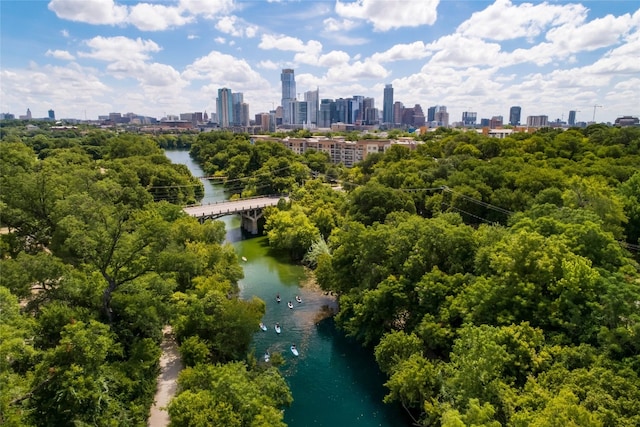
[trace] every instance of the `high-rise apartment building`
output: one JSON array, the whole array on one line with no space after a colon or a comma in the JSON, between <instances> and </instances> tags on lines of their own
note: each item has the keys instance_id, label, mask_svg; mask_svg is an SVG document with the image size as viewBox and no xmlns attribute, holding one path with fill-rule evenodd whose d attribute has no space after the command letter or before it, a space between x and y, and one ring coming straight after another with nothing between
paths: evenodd
<instances>
[{"instance_id":1,"label":"high-rise apartment building","mask_svg":"<svg viewBox=\"0 0 640 427\"><path fill-rule=\"evenodd\" d=\"M229 128L233 123L233 102L232 93L231 89L227 88L219 88L218 91L218 97L216 101L217 111L218 126L224 128Z\"/></svg>"},{"instance_id":2,"label":"high-rise apartment building","mask_svg":"<svg viewBox=\"0 0 640 427\"><path fill-rule=\"evenodd\" d=\"M318 126L318 120L320 104L319 95L319 88L314 91L309 91L304 93L304 99L307 104L307 124L313 127Z\"/></svg>"},{"instance_id":3,"label":"high-rise apartment building","mask_svg":"<svg viewBox=\"0 0 640 427\"><path fill-rule=\"evenodd\" d=\"M395 125L400 125L402 122L403 113L404 107L403 103L399 101L395 101L397 102L394 102L393 111L393 120L392 124Z\"/></svg>"},{"instance_id":4,"label":"high-rise apartment building","mask_svg":"<svg viewBox=\"0 0 640 427\"><path fill-rule=\"evenodd\" d=\"M530 127L544 127L548 126L548 116L544 115L540 115L538 116L528 116L527 119L527 126Z\"/></svg>"},{"instance_id":5,"label":"high-rise apartment building","mask_svg":"<svg viewBox=\"0 0 640 427\"><path fill-rule=\"evenodd\" d=\"M521 107L519 106L513 106L510 108L509 119L509 124L512 126L518 126L520 125L521 115Z\"/></svg>"},{"instance_id":6,"label":"high-rise apartment building","mask_svg":"<svg viewBox=\"0 0 640 427\"><path fill-rule=\"evenodd\" d=\"M281 106L283 107L283 116L282 125L289 125L293 124L293 116L292 105L296 98L296 88L294 70L292 69L283 69L281 74L282 94Z\"/></svg>"},{"instance_id":7,"label":"high-rise apartment building","mask_svg":"<svg viewBox=\"0 0 640 427\"><path fill-rule=\"evenodd\" d=\"M51 110L48 110L48 119L51 120L55 120L55 113L53 109L49 109Z\"/></svg>"},{"instance_id":8,"label":"high-rise apartment building","mask_svg":"<svg viewBox=\"0 0 640 427\"><path fill-rule=\"evenodd\" d=\"M570 110L569 112L568 121L568 125L573 126L575 126L576 120L576 111L574 110Z\"/></svg>"},{"instance_id":9,"label":"high-rise apartment building","mask_svg":"<svg viewBox=\"0 0 640 427\"><path fill-rule=\"evenodd\" d=\"M362 122L365 125L373 125L377 124L379 120L378 115L378 111L375 107L375 99L368 97L363 99L362 108L363 111Z\"/></svg>"},{"instance_id":10,"label":"high-rise apartment building","mask_svg":"<svg viewBox=\"0 0 640 427\"><path fill-rule=\"evenodd\" d=\"M393 88L391 84L386 84L384 89L383 96L383 123L388 124L394 124L394 95Z\"/></svg>"}]
</instances>

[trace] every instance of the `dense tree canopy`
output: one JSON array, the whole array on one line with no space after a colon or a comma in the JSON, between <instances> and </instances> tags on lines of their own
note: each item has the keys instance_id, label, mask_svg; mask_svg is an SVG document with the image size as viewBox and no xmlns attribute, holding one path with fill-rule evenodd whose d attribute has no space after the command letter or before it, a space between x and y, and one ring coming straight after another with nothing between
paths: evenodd
<instances>
[{"instance_id":1,"label":"dense tree canopy","mask_svg":"<svg viewBox=\"0 0 640 427\"><path fill-rule=\"evenodd\" d=\"M237 299L237 282L243 275L233 248L224 242L224 225L215 221L202 224L184 214L181 207L202 198L202 185L182 166L171 165L152 137L92 130L63 136L42 131L32 135L18 129L3 131L0 146L0 227L0 353L0 424L10 426L145 426L155 391L163 326L172 323L188 364L197 362L204 373L215 363L242 361L247 357L251 337L265 308L263 301L244 301ZM221 405L232 410L229 420L250 420L251 425L282 425L280 408L290 403L288 388L276 370L254 372L241 363L217 366L227 379L250 391L273 390L273 399L250 409L229 400L206 400L205 415ZM180 426L189 407L181 407L182 397L171 407ZM184 382L184 397L193 393Z\"/></svg>"},{"instance_id":2,"label":"dense tree canopy","mask_svg":"<svg viewBox=\"0 0 640 427\"><path fill-rule=\"evenodd\" d=\"M637 263L640 149L640 129L591 126L585 129L541 130L533 134L517 133L500 140L470 132L441 129L424 135L414 151L396 145L383 154L373 154L350 170L342 170L340 178L346 193L334 191L315 179L292 191L292 204L271 210L266 214L271 247L295 252L295 259L306 246L305 262L314 267L317 280L325 290L339 293L340 311L336 319L343 331L374 348L381 369L389 376L385 401L402 403L418 425L547 425L552 418L573 425L636 425L640 419L640 406L628 403L637 397L640 368L640 277Z\"/></svg>"}]
</instances>

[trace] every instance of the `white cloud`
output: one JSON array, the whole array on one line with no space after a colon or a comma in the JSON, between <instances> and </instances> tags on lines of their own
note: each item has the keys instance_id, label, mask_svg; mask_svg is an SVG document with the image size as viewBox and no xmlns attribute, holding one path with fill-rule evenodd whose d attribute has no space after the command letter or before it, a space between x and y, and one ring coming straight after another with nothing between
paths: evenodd
<instances>
[{"instance_id":1,"label":"white cloud","mask_svg":"<svg viewBox=\"0 0 640 427\"><path fill-rule=\"evenodd\" d=\"M271 70L276 70L280 68L278 64L270 60L263 60L256 65L260 68Z\"/></svg>"},{"instance_id":2,"label":"white cloud","mask_svg":"<svg viewBox=\"0 0 640 427\"><path fill-rule=\"evenodd\" d=\"M200 37L197 35L193 34L189 34L187 37L188 41L189 40L199 39Z\"/></svg>"},{"instance_id":3,"label":"white cloud","mask_svg":"<svg viewBox=\"0 0 640 427\"><path fill-rule=\"evenodd\" d=\"M216 16L227 14L235 10L235 2L232 0L180 0L179 5L180 8L194 15L201 15L208 19L210 19Z\"/></svg>"},{"instance_id":4,"label":"white cloud","mask_svg":"<svg viewBox=\"0 0 640 427\"><path fill-rule=\"evenodd\" d=\"M231 87L236 91L240 91L251 88L258 88L269 84L243 59L239 59L230 55L215 51L212 51L206 56L196 59L192 64L188 65L182 74L182 78L188 81L195 80L209 80L220 87Z\"/></svg>"},{"instance_id":5,"label":"white cloud","mask_svg":"<svg viewBox=\"0 0 640 427\"><path fill-rule=\"evenodd\" d=\"M47 56L62 60L74 60L75 58L72 54L65 50L53 50L49 49L45 54Z\"/></svg>"},{"instance_id":6,"label":"white cloud","mask_svg":"<svg viewBox=\"0 0 640 427\"><path fill-rule=\"evenodd\" d=\"M387 31L393 29L407 27L416 27L424 25L431 25L436 22L437 14L437 7L440 0L396 1L360 0L350 3L346 3L336 0L335 10L338 15L344 18L351 18L364 20L373 24L374 30L379 31Z\"/></svg>"},{"instance_id":7,"label":"white cloud","mask_svg":"<svg viewBox=\"0 0 640 427\"><path fill-rule=\"evenodd\" d=\"M223 37L218 36L220 37L214 37L214 41L219 44L224 44L226 43L226 39Z\"/></svg>"},{"instance_id":8,"label":"white cloud","mask_svg":"<svg viewBox=\"0 0 640 427\"><path fill-rule=\"evenodd\" d=\"M531 38L540 35L546 28L567 24L577 24L584 21L588 10L582 5L574 4L551 5L545 2L540 4L522 3L514 6L510 0L496 0L494 4L479 12L473 13L471 17L457 28L457 32L467 36L495 40L507 40L524 37Z\"/></svg>"},{"instance_id":9,"label":"white cloud","mask_svg":"<svg viewBox=\"0 0 640 427\"><path fill-rule=\"evenodd\" d=\"M225 16L219 19L215 26L215 28L224 33L231 35L235 37L244 37L253 38L257 33L258 29L256 26L248 24L236 16L231 15L229 16Z\"/></svg>"},{"instance_id":10,"label":"white cloud","mask_svg":"<svg viewBox=\"0 0 640 427\"><path fill-rule=\"evenodd\" d=\"M51 0L47 7L52 11L60 18L67 19L72 21L83 22L91 24L96 24L113 25L125 23L128 13L127 6L118 5L112 0Z\"/></svg>"},{"instance_id":11,"label":"white cloud","mask_svg":"<svg viewBox=\"0 0 640 427\"><path fill-rule=\"evenodd\" d=\"M501 51L501 46L496 43L488 43L476 38L465 37L459 34L452 34L441 38L435 42L428 45L426 48L436 50L429 62L443 66L458 67L465 67L481 65L504 65L505 56Z\"/></svg>"},{"instance_id":12,"label":"white cloud","mask_svg":"<svg viewBox=\"0 0 640 427\"><path fill-rule=\"evenodd\" d=\"M209 19L232 12L235 8L234 0L180 0L177 5L166 5L147 2L140 2L129 5L118 4L113 0L51 0L47 7L60 18L78 22L82 22L97 25L122 25L131 24L143 31L158 31L180 26L192 22L199 16Z\"/></svg>"},{"instance_id":13,"label":"white cloud","mask_svg":"<svg viewBox=\"0 0 640 427\"><path fill-rule=\"evenodd\" d=\"M49 65L42 67L32 63L32 68L18 70L4 69L0 71L0 79L3 83L0 87L0 98L4 107L8 105L24 106L25 111L29 105L37 118L39 113L35 111L34 106L39 106L44 109L55 108L57 117L84 117L82 109L94 109L98 106L105 106L101 98L109 92L109 88L98 78L98 71L93 68L82 67L74 62L62 67ZM46 115L43 110L42 116Z\"/></svg>"},{"instance_id":14,"label":"white cloud","mask_svg":"<svg viewBox=\"0 0 640 427\"><path fill-rule=\"evenodd\" d=\"M318 59L318 65L324 67L332 67L344 64L347 64L350 59L349 54L343 51L332 51L324 55L321 55Z\"/></svg>"},{"instance_id":15,"label":"white cloud","mask_svg":"<svg viewBox=\"0 0 640 427\"><path fill-rule=\"evenodd\" d=\"M179 72L169 65L157 63L151 63L144 67L144 72L138 76L138 79L143 86L150 86L163 87L175 85L181 86L185 86L186 82L182 80Z\"/></svg>"},{"instance_id":16,"label":"white cloud","mask_svg":"<svg viewBox=\"0 0 640 427\"><path fill-rule=\"evenodd\" d=\"M160 31L180 26L193 21L193 17L185 17L181 15L181 10L175 7L170 7L162 5L144 3L140 3L131 7L128 19L128 22L132 24L142 31Z\"/></svg>"},{"instance_id":17,"label":"white cloud","mask_svg":"<svg viewBox=\"0 0 640 427\"><path fill-rule=\"evenodd\" d=\"M624 35L633 27L632 15L626 14L618 17L608 15L602 18L595 19L583 25L568 24L549 30L546 35L546 39L554 44L555 49L560 49L567 52L589 51L617 44Z\"/></svg>"},{"instance_id":18,"label":"white cloud","mask_svg":"<svg viewBox=\"0 0 640 427\"><path fill-rule=\"evenodd\" d=\"M257 35L258 29L258 27L251 25L250 25L245 28L245 34L247 38L253 38Z\"/></svg>"},{"instance_id":19,"label":"white cloud","mask_svg":"<svg viewBox=\"0 0 640 427\"><path fill-rule=\"evenodd\" d=\"M640 58L640 32L636 32L629 37L626 43L608 52L601 58L594 63L583 68L591 73L605 75L621 75L626 74L636 77L640 71L640 61L630 59L633 58Z\"/></svg>"},{"instance_id":20,"label":"white cloud","mask_svg":"<svg viewBox=\"0 0 640 427\"><path fill-rule=\"evenodd\" d=\"M370 60L366 60L364 61L358 61L351 63L347 63L332 67L328 71L326 75L327 81L339 83L368 79L374 79L385 78L391 73L380 64Z\"/></svg>"},{"instance_id":21,"label":"white cloud","mask_svg":"<svg viewBox=\"0 0 640 427\"><path fill-rule=\"evenodd\" d=\"M334 18L328 18L323 21L324 30L330 32L341 32L348 31L356 27L358 25L353 21L348 19L338 20Z\"/></svg>"},{"instance_id":22,"label":"white cloud","mask_svg":"<svg viewBox=\"0 0 640 427\"><path fill-rule=\"evenodd\" d=\"M417 41L409 44L398 44L384 52L372 54L372 60L379 62L389 62L403 60L412 60L425 58L431 54L424 42L420 41Z\"/></svg>"},{"instance_id":23,"label":"white cloud","mask_svg":"<svg viewBox=\"0 0 640 427\"><path fill-rule=\"evenodd\" d=\"M264 34L262 37L258 47L264 50L275 49L286 51L303 52L307 51L311 48L314 52L319 47L319 51L323 48L319 42L312 40L305 44L301 39L283 35L276 35Z\"/></svg>"},{"instance_id":24,"label":"white cloud","mask_svg":"<svg viewBox=\"0 0 640 427\"><path fill-rule=\"evenodd\" d=\"M144 61L150 58L149 53L161 51L161 47L151 40L144 40L140 38L132 39L123 36L107 37L98 36L84 42L91 48L91 52L79 52L78 56L112 62L135 61Z\"/></svg>"},{"instance_id":25,"label":"white cloud","mask_svg":"<svg viewBox=\"0 0 640 427\"><path fill-rule=\"evenodd\" d=\"M60 31L61 35L66 38L69 38L70 34L69 34L68 30L64 29Z\"/></svg>"},{"instance_id":26,"label":"white cloud","mask_svg":"<svg viewBox=\"0 0 640 427\"><path fill-rule=\"evenodd\" d=\"M236 27L237 16L226 16L219 19L217 23L215 24L215 28L224 33L237 37L241 37L243 33L241 28Z\"/></svg>"},{"instance_id":27,"label":"white cloud","mask_svg":"<svg viewBox=\"0 0 640 427\"><path fill-rule=\"evenodd\" d=\"M322 45L319 41L311 40L307 43L305 51L300 52L295 54L294 61L298 63L302 63L312 65L317 65L319 60L320 53L322 52Z\"/></svg>"},{"instance_id":28,"label":"white cloud","mask_svg":"<svg viewBox=\"0 0 640 427\"><path fill-rule=\"evenodd\" d=\"M298 53L294 56L294 62L324 67L331 67L346 64L350 58L346 52L342 51L332 51L321 56L319 50L310 49L308 52Z\"/></svg>"}]
</instances>

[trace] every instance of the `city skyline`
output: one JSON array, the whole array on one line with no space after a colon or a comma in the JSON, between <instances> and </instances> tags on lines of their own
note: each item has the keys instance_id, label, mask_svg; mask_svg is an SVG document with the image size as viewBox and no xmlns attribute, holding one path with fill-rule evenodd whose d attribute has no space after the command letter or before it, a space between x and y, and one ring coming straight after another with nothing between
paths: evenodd
<instances>
[{"instance_id":1,"label":"city skyline","mask_svg":"<svg viewBox=\"0 0 640 427\"><path fill-rule=\"evenodd\" d=\"M22 115L29 107L34 117L46 117L51 108L58 118L92 118L112 112L133 112L154 117L199 111L216 112L217 89L229 88L244 95L244 102L250 105L250 116L272 110L282 101L281 73L283 69L296 70L296 99L303 100L306 92L318 90L320 99L358 96L373 98L382 113L385 84L393 85L393 100L402 102L406 107L446 105L452 122L460 121L464 111L477 112L478 117L508 116L512 105L522 106L522 117L542 115L567 121L569 111L576 111L575 121L614 121L618 116L640 114L640 10L636 2L552 2L470 1L376 2L372 1L248 2L228 0L181 0L149 3L133 1L93 0L87 1L61 0L26 2L9 0L0 2L1 32L0 111Z\"/></svg>"}]
</instances>

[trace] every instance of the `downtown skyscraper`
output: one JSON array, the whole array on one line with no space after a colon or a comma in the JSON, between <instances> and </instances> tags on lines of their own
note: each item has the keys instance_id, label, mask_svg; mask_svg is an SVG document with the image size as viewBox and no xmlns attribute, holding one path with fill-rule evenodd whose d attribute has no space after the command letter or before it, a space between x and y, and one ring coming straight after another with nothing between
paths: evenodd
<instances>
[{"instance_id":1,"label":"downtown skyscraper","mask_svg":"<svg viewBox=\"0 0 640 427\"><path fill-rule=\"evenodd\" d=\"M282 96L281 105L283 109L283 116L282 121L283 125L290 125L294 123L293 116L293 105L296 99L296 89L295 78L293 69L283 69L281 74L282 92Z\"/></svg>"},{"instance_id":2,"label":"downtown skyscraper","mask_svg":"<svg viewBox=\"0 0 640 427\"><path fill-rule=\"evenodd\" d=\"M383 123L388 124L394 124L394 111L393 88L391 84L387 84L384 89L383 96Z\"/></svg>"},{"instance_id":3,"label":"downtown skyscraper","mask_svg":"<svg viewBox=\"0 0 640 427\"><path fill-rule=\"evenodd\" d=\"M519 106L513 106L510 108L509 119L509 124L513 126L516 126L520 125L521 115L521 107Z\"/></svg>"},{"instance_id":4,"label":"downtown skyscraper","mask_svg":"<svg viewBox=\"0 0 640 427\"><path fill-rule=\"evenodd\" d=\"M218 122L219 127L223 128L227 128L231 126L234 122L233 113L233 102L232 93L231 89L227 88L219 88L218 91L218 97L216 101L217 110Z\"/></svg>"}]
</instances>

